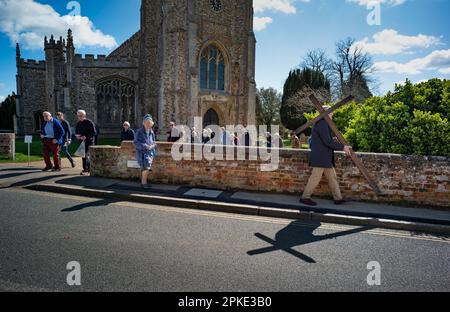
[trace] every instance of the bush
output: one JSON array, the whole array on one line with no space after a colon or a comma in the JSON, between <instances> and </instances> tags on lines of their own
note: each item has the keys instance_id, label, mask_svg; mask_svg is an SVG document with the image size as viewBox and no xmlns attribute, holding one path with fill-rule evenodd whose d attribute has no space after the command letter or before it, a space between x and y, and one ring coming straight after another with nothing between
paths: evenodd
<instances>
[{"instance_id":1,"label":"bush","mask_svg":"<svg viewBox=\"0 0 450 312\"><path fill-rule=\"evenodd\" d=\"M369 152L393 153L408 154L410 144L407 129L411 117L408 107L400 102L388 105L384 98L375 97L370 99L356 111L355 116L351 121L345 135L353 147L358 150Z\"/></svg>"},{"instance_id":2,"label":"bush","mask_svg":"<svg viewBox=\"0 0 450 312\"><path fill-rule=\"evenodd\" d=\"M423 112L415 109L414 113L414 117L407 130L410 137L412 152L419 155L435 155L450 156L450 124L447 118L442 118L439 113L433 114L429 112Z\"/></svg>"},{"instance_id":3,"label":"bush","mask_svg":"<svg viewBox=\"0 0 450 312\"><path fill-rule=\"evenodd\" d=\"M414 86L408 79L404 85L396 85L395 93L389 93L383 97L374 97L369 99L362 105L353 103L342 108L335 112L333 119L338 127L355 150L365 152L445 156L450 156L450 81L446 80L433 79ZM311 119L317 116L317 112L303 114L305 118Z\"/></svg>"}]
</instances>

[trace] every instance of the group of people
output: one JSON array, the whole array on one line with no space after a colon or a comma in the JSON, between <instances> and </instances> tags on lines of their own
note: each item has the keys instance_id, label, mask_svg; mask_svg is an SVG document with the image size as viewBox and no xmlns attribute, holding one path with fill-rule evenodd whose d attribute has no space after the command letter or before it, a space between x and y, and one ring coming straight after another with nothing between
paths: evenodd
<instances>
[{"instance_id":1,"label":"group of people","mask_svg":"<svg viewBox=\"0 0 450 312\"><path fill-rule=\"evenodd\" d=\"M72 168L76 167L75 161L69 151L69 147L72 143L73 138L71 128L69 122L64 118L64 114L61 112L56 113L56 118L49 112L44 112L43 115L44 120L40 136L43 144L43 155L46 167L42 171L52 171L54 172L61 171L61 157L60 153L63 152L71 164ZM88 154L89 148L95 144L98 133L97 128L91 120L87 119L87 113L83 110L78 110L77 115L78 121L75 128L75 136L76 140L85 144L85 157L82 158L82 164L83 168L82 175L89 173L90 164ZM50 153L53 157L53 164L51 160Z\"/></svg>"},{"instance_id":2,"label":"group of people","mask_svg":"<svg viewBox=\"0 0 450 312\"><path fill-rule=\"evenodd\" d=\"M319 184L324 173L328 181L336 205L342 205L344 201L337 180L334 155L334 151L343 151L347 154L351 154L351 147L341 144L333 135L331 129L325 120L321 119L314 125L309 143L311 151L310 158L310 165L313 170L300 201L304 205L314 206L318 204L311 199L312 194ZM44 121L41 136L43 143L43 152L46 166L43 171L61 171L61 161L60 152L64 151L73 168L75 163L69 152L68 148L72 141L72 135L70 125L64 118L64 113L57 113L57 118L53 118L49 112L43 113ZM151 188L148 184L148 177L151 172L157 148L156 137L154 129L155 124L151 115L145 115L142 127L136 133L131 127L129 122L124 122L121 137L121 141L133 141L136 149L136 157L141 169L141 184L144 189ZM244 132L240 137L237 133L232 133L225 128L221 128L221 133L217 134L207 127L200 132L193 127L190 134L192 143L233 145L238 146L252 146L251 137L248 131ZM77 113L78 121L75 129L75 138L79 141L85 143L86 155L83 159L83 168L82 175L89 172L89 159L88 155L89 147L95 144L98 132L94 123L86 117L86 111L80 110ZM187 134L177 128L175 122L170 122L167 142L177 142ZM267 147L283 147L283 140L279 134L272 135L267 132L266 141ZM293 148L300 148L301 142L295 133L291 133L291 140ZM52 152L54 164L51 163L50 154Z\"/></svg>"},{"instance_id":3,"label":"group of people","mask_svg":"<svg viewBox=\"0 0 450 312\"><path fill-rule=\"evenodd\" d=\"M254 145L258 146L266 144L268 148L276 147L283 148L284 146L283 140L279 133L272 135L269 131L265 135L265 143L258 140L253 144L252 138L248 130L244 128L244 131L240 134L236 132L232 132L224 127L220 127L220 133L214 132L211 128L207 127L200 131L195 127L191 127L190 142L194 144L205 144L241 146L249 147ZM178 142L181 138L186 138L188 134L183 130L178 129L175 122L171 122L169 125L168 137L167 142Z\"/></svg>"}]
</instances>

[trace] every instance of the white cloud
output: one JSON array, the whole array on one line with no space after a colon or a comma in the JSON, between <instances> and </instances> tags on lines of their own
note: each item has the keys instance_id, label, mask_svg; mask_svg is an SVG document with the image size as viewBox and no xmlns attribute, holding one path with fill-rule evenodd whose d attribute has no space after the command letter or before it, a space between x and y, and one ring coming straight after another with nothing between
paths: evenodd
<instances>
[{"instance_id":1,"label":"white cloud","mask_svg":"<svg viewBox=\"0 0 450 312\"><path fill-rule=\"evenodd\" d=\"M57 37L66 35L67 29L71 28L74 35L74 42L77 47L86 46L97 46L107 48L112 48L118 45L116 41L111 35L106 35L100 30L96 29L93 23L88 17L82 16L61 15L50 6L39 3L34 0L0 0L0 31L4 33L10 38L11 42L19 42L27 49L42 49L44 36L53 34Z\"/></svg>"},{"instance_id":2,"label":"white cloud","mask_svg":"<svg viewBox=\"0 0 450 312\"><path fill-rule=\"evenodd\" d=\"M417 58L405 63L394 62L390 61L378 62L374 64L374 70L381 72L387 72L403 74L419 74L427 70L434 70L439 72L445 74L450 72L450 49L446 50L437 50L422 58Z\"/></svg>"},{"instance_id":3,"label":"white cloud","mask_svg":"<svg viewBox=\"0 0 450 312\"><path fill-rule=\"evenodd\" d=\"M356 3L361 6L372 7L379 4L387 4L393 6L395 6L400 5L406 2L406 0L345 0L348 2L352 3Z\"/></svg>"},{"instance_id":4,"label":"white cloud","mask_svg":"<svg viewBox=\"0 0 450 312\"><path fill-rule=\"evenodd\" d=\"M311 0L254 0L254 10L256 14L268 12L280 12L286 14L296 14L297 10L293 3L296 1L301 1L299 2L309 3ZM272 18L267 16L263 17L255 16L254 19L254 27L255 31L260 31L266 29L268 25L274 22Z\"/></svg>"},{"instance_id":5,"label":"white cloud","mask_svg":"<svg viewBox=\"0 0 450 312\"><path fill-rule=\"evenodd\" d=\"M439 69L439 73L444 74L450 74L450 67L446 68Z\"/></svg>"},{"instance_id":6,"label":"white cloud","mask_svg":"<svg viewBox=\"0 0 450 312\"><path fill-rule=\"evenodd\" d=\"M259 31L264 30L267 26L273 22L273 19L269 17L255 17L254 20L254 29L255 31Z\"/></svg>"},{"instance_id":7,"label":"white cloud","mask_svg":"<svg viewBox=\"0 0 450 312\"><path fill-rule=\"evenodd\" d=\"M354 44L363 48L367 52L374 55L393 55L408 52L413 49L420 48L428 48L441 43L441 38L437 37L420 34L416 36L408 36L399 34L398 31L391 29L386 29L373 35L372 40L367 37L360 41Z\"/></svg>"},{"instance_id":8,"label":"white cloud","mask_svg":"<svg viewBox=\"0 0 450 312\"><path fill-rule=\"evenodd\" d=\"M261 13L267 11L277 11L288 14L294 14L296 13L296 9L294 5L293 4L294 0L254 0L254 7L255 13ZM304 0L301 2L309 2L309 0Z\"/></svg>"}]
</instances>

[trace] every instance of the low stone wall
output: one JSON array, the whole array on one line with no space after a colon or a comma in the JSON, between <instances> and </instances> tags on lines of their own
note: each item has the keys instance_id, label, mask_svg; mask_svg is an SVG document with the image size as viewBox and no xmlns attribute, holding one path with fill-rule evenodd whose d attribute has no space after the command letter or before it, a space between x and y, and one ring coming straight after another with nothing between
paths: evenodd
<instances>
[{"instance_id":1,"label":"low stone wall","mask_svg":"<svg viewBox=\"0 0 450 312\"><path fill-rule=\"evenodd\" d=\"M0 133L0 155L5 156L9 156L7 157L13 158L15 150L15 134L13 133Z\"/></svg>"},{"instance_id":2,"label":"low stone wall","mask_svg":"<svg viewBox=\"0 0 450 312\"><path fill-rule=\"evenodd\" d=\"M363 153L359 154L369 173L377 180L385 195L377 197L368 184L353 164L350 158L341 153L336 153L337 171L340 186L346 199L360 201L377 201L400 204L410 204L421 206L450 207L450 158L444 157L428 157L382 154L373 154ZM303 150L281 149L279 167L277 171L271 172L262 172L260 168L264 161L225 161L189 160L175 161L171 155L172 143L158 143L158 155L154 165L154 171L151 177L152 182L171 184L178 184L227 190L242 190L301 194L311 173L309 165L309 151ZM94 176L125 179L139 179L139 170L127 168L127 161L135 159L133 142L124 142L121 147L99 146L91 148L92 173ZM325 177L314 195L323 196L331 196Z\"/></svg>"}]
</instances>

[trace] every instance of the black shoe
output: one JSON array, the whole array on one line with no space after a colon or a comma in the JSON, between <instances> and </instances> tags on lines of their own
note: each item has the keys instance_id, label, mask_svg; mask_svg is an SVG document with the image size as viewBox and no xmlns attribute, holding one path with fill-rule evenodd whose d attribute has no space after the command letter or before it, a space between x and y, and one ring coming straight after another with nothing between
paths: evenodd
<instances>
[{"instance_id":1,"label":"black shoe","mask_svg":"<svg viewBox=\"0 0 450 312\"><path fill-rule=\"evenodd\" d=\"M336 200L334 201L335 205L342 205L346 203L346 201L344 200Z\"/></svg>"},{"instance_id":2,"label":"black shoe","mask_svg":"<svg viewBox=\"0 0 450 312\"><path fill-rule=\"evenodd\" d=\"M75 168L76 166L75 162L73 160L71 163L72 168Z\"/></svg>"},{"instance_id":3,"label":"black shoe","mask_svg":"<svg viewBox=\"0 0 450 312\"><path fill-rule=\"evenodd\" d=\"M309 206L317 206L317 203L313 201L310 199L305 199L301 198L300 201L300 203L302 203Z\"/></svg>"},{"instance_id":4,"label":"black shoe","mask_svg":"<svg viewBox=\"0 0 450 312\"><path fill-rule=\"evenodd\" d=\"M41 170L44 172L46 172L52 170L52 167L47 167Z\"/></svg>"}]
</instances>

